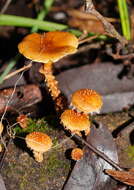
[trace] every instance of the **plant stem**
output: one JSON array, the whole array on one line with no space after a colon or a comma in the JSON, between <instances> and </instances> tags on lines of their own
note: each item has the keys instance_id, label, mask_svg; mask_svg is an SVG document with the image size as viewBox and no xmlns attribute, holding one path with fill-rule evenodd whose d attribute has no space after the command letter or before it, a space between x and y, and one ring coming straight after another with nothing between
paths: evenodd
<instances>
[{"instance_id":1,"label":"plant stem","mask_svg":"<svg viewBox=\"0 0 134 190\"><path fill-rule=\"evenodd\" d=\"M49 11L54 1L55 0L44 0L44 4L43 2L44 6L43 8L38 14L36 20L40 20L41 21L45 18ZM36 25L32 27L31 32L37 32L38 30L38 29L37 25Z\"/></svg>"},{"instance_id":2,"label":"plant stem","mask_svg":"<svg viewBox=\"0 0 134 190\"><path fill-rule=\"evenodd\" d=\"M121 22L122 30L124 37L128 40L132 39L131 38L130 23L128 13L127 3L126 0L117 0L118 4L119 11Z\"/></svg>"},{"instance_id":3,"label":"plant stem","mask_svg":"<svg viewBox=\"0 0 134 190\"><path fill-rule=\"evenodd\" d=\"M14 26L27 27L31 27L36 25L39 29L48 31L57 30L64 30L68 28L68 26L66 25L55 23L54 22L42 21L30 18L18 16L2 14L0 16L0 26Z\"/></svg>"}]
</instances>

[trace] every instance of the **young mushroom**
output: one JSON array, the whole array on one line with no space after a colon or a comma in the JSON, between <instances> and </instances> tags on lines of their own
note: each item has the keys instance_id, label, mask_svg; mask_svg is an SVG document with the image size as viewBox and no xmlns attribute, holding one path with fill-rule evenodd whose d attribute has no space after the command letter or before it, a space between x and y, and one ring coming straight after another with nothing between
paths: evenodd
<instances>
[{"instance_id":1,"label":"young mushroom","mask_svg":"<svg viewBox=\"0 0 134 190\"><path fill-rule=\"evenodd\" d=\"M57 61L63 57L67 55L75 53L77 51L78 43L78 39L72 34L68 32L56 31L51 31L53 32L49 32L42 34L35 33L27 35L19 44L18 46L19 52L25 56L27 58L32 60L33 61L44 63L39 71L45 76L45 80L48 88L54 101L58 98L61 93L61 92L58 87L58 83L53 75L52 69L53 65L53 63ZM60 102L56 101L58 102L57 104Z\"/></svg>"},{"instance_id":2,"label":"young mushroom","mask_svg":"<svg viewBox=\"0 0 134 190\"><path fill-rule=\"evenodd\" d=\"M48 135L41 132L33 132L29 134L28 134L25 139L26 143L29 148L33 150L33 153L36 161L41 162L43 161L43 153L49 150L52 146L52 141L50 137Z\"/></svg>"},{"instance_id":3,"label":"young mushroom","mask_svg":"<svg viewBox=\"0 0 134 190\"><path fill-rule=\"evenodd\" d=\"M86 114L82 113L79 113L74 110L68 110L70 109L66 110L62 113L60 118L61 120L61 122L65 128L66 129L71 131L71 133L74 133L79 135L80 137L81 135L81 133L79 132L84 131L86 136L87 135L88 135L90 131L90 123L89 118Z\"/></svg>"},{"instance_id":4,"label":"young mushroom","mask_svg":"<svg viewBox=\"0 0 134 190\"><path fill-rule=\"evenodd\" d=\"M71 102L72 106L78 110L78 111L83 112L87 114L91 113L91 114L95 112L98 113L99 113L103 103L102 100L102 99L101 95L94 90L88 89L82 89L78 90L72 94Z\"/></svg>"},{"instance_id":5,"label":"young mushroom","mask_svg":"<svg viewBox=\"0 0 134 190\"><path fill-rule=\"evenodd\" d=\"M17 117L17 122L18 122L21 128L27 128L28 124L28 119L27 115L21 114Z\"/></svg>"},{"instance_id":6,"label":"young mushroom","mask_svg":"<svg viewBox=\"0 0 134 190\"><path fill-rule=\"evenodd\" d=\"M72 159L76 161L80 160L83 156L83 150L79 148L74 148L71 153L71 155Z\"/></svg>"}]
</instances>

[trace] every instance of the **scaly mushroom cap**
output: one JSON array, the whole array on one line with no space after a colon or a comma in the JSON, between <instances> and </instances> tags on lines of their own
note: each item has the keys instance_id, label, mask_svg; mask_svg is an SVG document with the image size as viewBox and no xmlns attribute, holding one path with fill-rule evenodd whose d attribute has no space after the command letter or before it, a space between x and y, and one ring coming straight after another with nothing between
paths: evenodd
<instances>
[{"instance_id":1,"label":"scaly mushroom cap","mask_svg":"<svg viewBox=\"0 0 134 190\"><path fill-rule=\"evenodd\" d=\"M59 60L61 58L69 54L75 53L78 46L78 39L72 34L68 32L56 31L51 31L53 32L48 32L44 34L41 34L35 33L27 35L19 44L18 46L19 52L25 56L25 57L34 61L46 63L51 62L55 62Z\"/></svg>"},{"instance_id":2,"label":"scaly mushroom cap","mask_svg":"<svg viewBox=\"0 0 134 190\"><path fill-rule=\"evenodd\" d=\"M33 132L27 135L25 141L26 139L26 143L29 148L33 150L38 152L42 152L42 153L47 151L51 148L52 144L52 142L51 138L47 135L41 132Z\"/></svg>"},{"instance_id":3,"label":"scaly mushroom cap","mask_svg":"<svg viewBox=\"0 0 134 190\"><path fill-rule=\"evenodd\" d=\"M81 89L77 91L72 94L71 102L74 107L80 111L86 113L91 113L95 112L99 113L100 110L102 106L103 102L102 103L102 98L95 90L87 89Z\"/></svg>"},{"instance_id":4,"label":"scaly mushroom cap","mask_svg":"<svg viewBox=\"0 0 134 190\"><path fill-rule=\"evenodd\" d=\"M28 119L27 115L21 114L17 117L17 122L19 123L21 128L27 128L28 124Z\"/></svg>"},{"instance_id":5,"label":"scaly mushroom cap","mask_svg":"<svg viewBox=\"0 0 134 190\"><path fill-rule=\"evenodd\" d=\"M65 128L73 132L78 131L83 131L88 129L89 127L90 129L90 123L89 119L87 115L83 113L79 113L74 110L65 110L61 115L61 122Z\"/></svg>"},{"instance_id":6,"label":"scaly mushroom cap","mask_svg":"<svg viewBox=\"0 0 134 190\"><path fill-rule=\"evenodd\" d=\"M74 148L71 153L71 155L72 159L78 161L76 160L80 160L83 156L83 150L79 148Z\"/></svg>"}]
</instances>

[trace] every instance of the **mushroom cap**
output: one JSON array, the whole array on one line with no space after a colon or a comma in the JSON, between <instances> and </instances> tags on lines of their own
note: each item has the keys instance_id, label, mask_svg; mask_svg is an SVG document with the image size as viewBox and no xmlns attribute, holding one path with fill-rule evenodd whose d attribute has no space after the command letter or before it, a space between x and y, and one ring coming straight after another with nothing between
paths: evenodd
<instances>
[{"instance_id":1,"label":"mushroom cap","mask_svg":"<svg viewBox=\"0 0 134 190\"><path fill-rule=\"evenodd\" d=\"M27 146L33 150L38 152L42 152L42 153L47 151L51 148L52 144L52 142L51 138L47 135L41 132L33 132L29 134L28 134L25 139L26 141Z\"/></svg>"},{"instance_id":2,"label":"mushroom cap","mask_svg":"<svg viewBox=\"0 0 134 190\"><path fill-rule=\"evenodd\" d=\"M28 119L27 115L21 114L17 117L17 122L19 123L21 128L26 128L28 125Z\"/></svg>"},{"instance_id":3,"label":"mushroom cap","mask_svg":"<svg viewBox=\"0 0 134 190\"><path fill-rule=\"evenodd\" d=\"M71 102L73 106L77 109L82 112L87 113L99 112L102 106L102 104L103 104L101 95L98 94L95 90L87 89L81 89L77 91L72 94Z\"/></svg>"},{"instance_id":4,"label":"mushroom cap","mask_svg":"<svg viewBox=\"0 0 134 190\"><path fill-rule=\"evenodd\" d=\"M68 32L56 31L51 31L53 32L48 32L43 34L33 33L28 35L20 42L18 46L19 52L25 56L25 57L34 61L46 63L51 62L55 62L59 60L61 58L69 54L75 53L77 49L78 45L78 39L72 34Z\"/></svg>"},{"instance_id":5,"label":"mushroom cap","mask_svg":"<svg viewBox=\"0 0 134 190\"><path fill-rule=\"evenodd\" d=\"M83 150L79 148L74 148L71 153L71 155L72 159L78 161L76 160L80 160L83 156Z\"/></svg>"},{"instance_id":6,"label":"mushroom cap","mask_svg":"<svg viewBox=\"0 0 134 190\"><path fill-rule=\"evenodd\" d=\"M70 109L66 110L61 114L61 122L66 129L68 129L73 132L74 131L83 131L90 127L90 123L89 118L86 114L82 113L79 113L74 110L68 110Z\"/></svg>"}]
</instances>

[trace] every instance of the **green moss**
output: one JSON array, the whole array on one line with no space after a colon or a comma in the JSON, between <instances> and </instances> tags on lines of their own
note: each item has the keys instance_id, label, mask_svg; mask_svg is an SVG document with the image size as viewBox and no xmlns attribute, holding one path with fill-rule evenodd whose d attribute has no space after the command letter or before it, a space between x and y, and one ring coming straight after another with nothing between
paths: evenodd
<instances>
[{"instance_id":1,"label":"green moss","mask_svg":"<svg viewBox=\"0 0 134 190\"><path fill-rule=\"evenodd\" d=\"M59 156L60 154L60 152L56 149L52 151L45 155L44 153L44 162L41 168L40 169L39 180L40 182L45 181L43 182L47 181L48 178L60 176L62 172L63 173L66 173L67 171L67 174L70 168L70 164L69 161L65 159L61 159L61 157L64 155Z\"/></svg>"},{"instance_id":2,"label":"green moss","mask_svg":"<svg viewBox=\"0 0 134 190\"><path fill-rule=\"evenodd\" d=\"M21 181L19 185L20 189L21 190L25 190L27 185L28 185L29 181L28 183L27 175L23 175Z\"/></svg>"},{"instance_id":3,"label":"green moss","mask_svg":"<svg viewBox=\"0 0 134 190\"><path fill-rule=\"evenodd\" d=\"M66 160L62 160L58 157L57 150L54 151L50 153L52 154L50 154L48 159L47 160L47 165L45 167L46 172L48 176L53 176L57 175L56 172L57 174L57 170L62 170L60 169L64 170L69 168L69 164Z\"/></svg>"},{"instance_id":4,"label":"green moss","mask_svg":"<svg viewBox=\"0 0 134 190\"><path fill-rule=\"evenodd\" d=\"M134 160L134 146L128 146L128 148L126 150L127 153L129 158L132 160Z\"/></svg>"},{"instance_id":5,"label":"green moss","mask_svg":"<svg viewBox=\"0 0 134 190\"><path fill-rule=\"evenodd\" d=\"M28 124L27 128L22 128L18 125L15 127L13 132L17 135L30 133L36 131L40 132L49 133L53 132L53 130L55 130L57 125L57 121L56 118L53 117L53 116L49 116L41 119L37 119L39 120L29 118L28 123Z\"/></svg>"}]
</instances>

